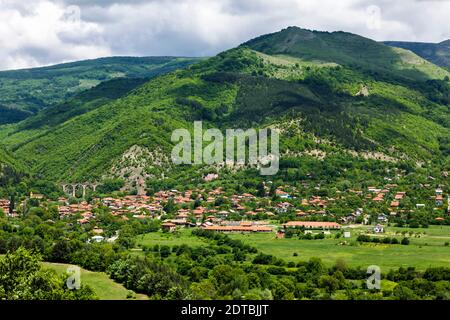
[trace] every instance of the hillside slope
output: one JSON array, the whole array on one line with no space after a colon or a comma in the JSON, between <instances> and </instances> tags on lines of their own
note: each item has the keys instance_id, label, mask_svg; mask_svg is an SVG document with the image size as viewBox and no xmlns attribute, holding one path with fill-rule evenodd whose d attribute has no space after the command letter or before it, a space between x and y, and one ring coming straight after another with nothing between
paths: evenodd
<instances>
[{"instance_id":1,"label":"hillside slope","mask_svg":"<svg viewBox=\"0 0 450 320\"><path fill-rule=\"evenodd\" d=\"M450 68L450 40L447 40L440 43L431 43L411 42L391 41L383 42L389 46L401 48L409 50L413 52L419 56L437 65L443 67Z\"/></svg>"},{"instance_id":2,"label":"hillside slope","mask_svg":"<svg viewBox=\"0 0 450 320\"><path fill-rule=\"evenodd\" d=\"M172 131L179 128L192 129L194 120L204 120L204 127L240 128L273 126L282 129L282 154L286 157L298 157L306 155L326 161L342 155L348 155L339 162L343 169L356 164L357 159L370 159L389 162L406 161L412 166L428 166L447 167L450 147L449 83L439 79L450 73L408 52L392 48L353 34L316 32L295 28L289 28L280 32L258 38L185 69L160 76L138 87L126 95L69 119L54 122L43 131L27 126L23 123L0 130L3 144L30 167L32 173L57 181L99 180L108 177L118 177L129 180L132 187L144 179L154 179L177 175L177 179L201 178L201 172L195 168L179 167L175 171L169 161L172 145L170 138ZM300 173L300 165L296 160L290 163Z\"/></svg>"},{"instance_id":3,"label":"hillside slope","mask_svg":"<svg viewBox=\"0 0 450 320\"><path fill-rule=\"evenodd\" d=\"M181 68L198 61L194 58L154 57L111 57L61 64L47 67L0 72L0 124L17 122L26 118L40 110L55 104L61 103L75 94L95 86L105 81L118 78L149 78Z\"/></svg>"},{"instance_id":4,"label":"hillside slope","mask_svg":"<svg viewBox=\"0 0 450 320\"><path fill-rule=\"evenodd\" d=\"M289 27L281 32L265 35L246 42L242 45L273 56L286 55L299 58L303 61L327 63L334 63L369 72L374 74L378 72L395 80L426 80L431 77L441 79L449 73L420 58L411 56L404 52L398 52L393 48L354 34L343 32L324 32L307 30L296 27Z\"/></svg>"}]
</instances>

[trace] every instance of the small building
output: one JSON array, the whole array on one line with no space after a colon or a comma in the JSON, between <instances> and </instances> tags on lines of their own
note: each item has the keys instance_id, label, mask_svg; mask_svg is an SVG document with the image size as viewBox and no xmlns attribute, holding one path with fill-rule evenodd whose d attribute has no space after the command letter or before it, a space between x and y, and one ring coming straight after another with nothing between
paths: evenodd
<instances>
[{"instance_id":1,"label":"small building","mask_svg":"<svg viewBox=\"0 0 450 320\"><path fill-rule=\"evenodd\" d=\"M383 222L384 223L388 222L388 217L384 214L380 214L377 219L379 222Z\"/></svg>"},{"instance_id":2,"label":"small building","mask_svg":"<svg viewBox=\"0 0 450 320\"><path fill-rule=\"evenodd\" d=\"M437 195L435 199L435 202L436 206L442 206L443 204L443 196L441 195Z\"/></svg>"},{"instance_id":3,"label":"small building","mask_svg":"<svg viewBox=\"0 0 450 320\"><path fill-rule=\"evenodd\" d=\"M166 222L162 224L161 223L161 227L163 231L167 232L171 232L175 231L177 226L175 226L177 225L171 222Z\"/></svg>"},{"instance_id":4,"label":"small building","mask_svg":"<svg viewBox=\"0 0 450 320\"><path fill-rule=\"evenodd\" d=\"M6 199L0 199L0 209L2 209L6 215L7 213L8 215L10 208L10 200Z\"/></svg>"},{"instance_id":5,"label":"small building","mask_svg":"<svg viewBox=\"0 0 450 320\"><path fill-rule=\"evenodd\" d=\"M373 232L378 233L384 233L384 227L382 225L378 224L373 228Z\"/></svg>"},{"instance_id":6,"label":"small building","mask_svg":"<svg viewBox=\"0 0 450 320\"><path fill-rule=\"evenodd\" d=\"M276 235L277 239L284 239L285 237L285 232L283 230L279 230L281 231L278 231Z\"/></svg>"},{"instance_id":7,"label":"small building","mask_svg":"<svg viewBox=\"0 0 450 320\"><path fill-rule=\"evenodd\" d=\"M30 199L35 199L40 200L44 198L44 195L40 194L33 194L33 192L31 192L30 195Z\"/></svg>"},{"instance_id":8,"label":"small building","mask_svg":"<svg viewBox=\"0 0 450 320\"><path fill-rule=\"evenodd\" d=\"M392 208L396 208L400 206L400 205L399 201L392 201L390 205Z\"/></svg>"},{"instance_id":9,"label":"small building","mask_svg":"<svg viewBox=\"0 0 450 320\"><path fill-rule=\"evenodd\" d=\"M92 231L94 234L99 235L103 233L103 229L102 229L98 227L94 227Z\"/></svg>"},{"instance_id":10,"label":"small building","mask_svg":"<svg viewBox=\"0 0 450 320\"><path fill-rule=\"evenodd\" d=\"M277 196L278 196L282 199L291 199L292 197L291 195L286 192L282 190L277 189L275 192Z\"/></svg>"},{"instance_id":11,"label":"small building","mask_svg":"<svg viewBox=\"0 0 450 320\"><path fill-rule=\"evenodd\" d=\"M98 243L103 242L105 238L103 236L97 235L95 236L94 236L90 239L93 241Z\"/></svg>"}]
</instances>

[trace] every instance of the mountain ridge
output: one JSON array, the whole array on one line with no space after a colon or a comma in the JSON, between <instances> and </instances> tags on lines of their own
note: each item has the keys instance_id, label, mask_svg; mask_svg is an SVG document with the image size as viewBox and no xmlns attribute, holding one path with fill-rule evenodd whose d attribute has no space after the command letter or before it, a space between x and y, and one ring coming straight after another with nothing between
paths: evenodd
<instances>
[{"instance_id":1,"label":"mountain ridge","mask_svg":"<svg viewBox=\"0 0 450 320\"><path fill-rule=\"evenodd\" d=\"M415 53L425 59L439 66L443 67L450 68L450 39L438 43L420 42L394 41L385 41L382 43L393 47L397 47L409 50Z\"/></svg>"},{"instance_id":2,"label":"mountain ridge","mask_svg":"<svg viewBox=\"0 0 450 320\"><path fill-rule=\"evenodd\" d=\"M327 34L321 41L322 46L332 47L334 51L319 52L319 58L327 57L327 63L313 59L305 59L306 54L317 52L315 44L305 49L295 42L286 50L269 51L280 46L280 42L273 40L267 42L269 37L280 37L283 45L296 29L288 29L287 34L283 31L251 40L238 47L192 65L155 78L144 83L125 95L59 123L48 131L42 131L44 127L20 129L16 124L0 130L0 136L5 146L30 167L33 174L57 181L99 180L110 175L124 179L131 175L135 178L135 168L143 166L133 162L133 155L123 158L133 150L146 150L142 175L139 179L158 179L191 170L183 179L199 175L198 169L181 168L174 169L172 165L163 161L160 155L171 154L170 132L178 128L191 128L194 120L203 120L206 127L263 127L275 125L290 133L282 138L282 151L284 155L310 153L316 149L326 154L324 162L347 150L361 154L380 154L386 159L392 158L400 162L406 161L411 164L447 166L444 155L449 146L448 84L440 79L447 71L403 52L365 38L340 32ZM351 58L344 57L348 49L345 44L356 37L362 43L370 43L376 64L371 60L352 63L365 57L360 45L354 47ZM374 55L378 51L387 53L381 60ZM350 152L346 161L356 161ZM368 94L358 95L364 86ZM285 123L299 123L293 128ZM300 30L301 37L309 33ZM260 48L266 42L270 47ZM418 69L417 63L426 68ZM385 66L379 67L385 58Z\"/></svg>"}]
</instances>

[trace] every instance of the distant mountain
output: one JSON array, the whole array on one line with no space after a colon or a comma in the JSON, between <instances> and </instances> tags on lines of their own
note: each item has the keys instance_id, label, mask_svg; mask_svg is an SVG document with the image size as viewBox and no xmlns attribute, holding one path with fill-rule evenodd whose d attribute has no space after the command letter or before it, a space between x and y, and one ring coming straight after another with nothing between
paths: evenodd
<instances>
[{"instance_id":1,"label":"distant mountain","mask_svg":"<svg viewBox=\"0 0 450 320\"><path fill-rule=\"evenodd\" d=\"M443 67L450 68L450 40L447 40L440 43L428 43L412 42L390 41L383 42L389 46L401 48L409 50L413 52L419 56L437 65Z\"/></svg>"},{"instance_id":2,"label":"distant mountain","mask_svg":"<svg viewBox=\"0 0 450 320\"><path fill-rule=\"evenodd\" d=\"M194 58L158 57L111 57L61 64L47 67L0 72L0 124L17 122L24 119L40 110L62 102L80 92L98 85L102 82L119 78L151 78L186 66L199 60Z\"/></svg>"},{"instance_id":3,"label":"distant mountain","mask_svg":"<svg viewBox=\"0 0 450 320\"><path fill-rule=\"evenodd\" d=\"M358 35L345 32L324 32L307 30L296 27L289 27L281 32L265 35L246 42L242 45L270 55L286 55L299 58L304 61L319 63L333 63L372 72L378 72L401 81L406 79L415 80L424 80L444 76L447 72L404 50L391 48L375 41Z\"/></svg>"},{"instance_id":4,"label":"distant mountain","mask_svg":"<svg viewBox=\"0 0 450 320\"><path fill-rule=\"evenodd\" d=\"M174 168L169 159L172 146L170 139L172 131L179 128L192 129L193 120L202 120L205 127L229 128L276 127L281 129L281 151L284 156L280 176L298 180L310 172L303 166L310 161L315 166L323 164L329 177L336 177L359 163L363 167L368 165L363 161L372 161L381 175L385 167L377 162L401 162L407 168L432 164L437 167L450 165L448 155L450 147L450 84L443 80L450 73L407 50L391 47L357 35L343 32L318 32L292 27L278 32L251 40L238 47L180 70L159 76L135 87L133 83L121 93L103 99L102 94L93 89L86 92L87 97L78 96L66 103L73 106L48 109L33 117L14 125L0 127L0 140L5 148L29 167L32 174L56 181L87 181L115 177L127 180L132 188L146 179L153 182L160 179L166 188L171 186L168 181L194 183L201 178L201 169L189 166ZM114 87L115 83L104 83Z\"/></svg>"},{"instance_id":5,"label":"distant mountain","mask_svg":"<svg viewBox=\"0 0 450 320\"><path fill-rule=\"evenodd\" d=\"M40 111L34 116L30 117L18 124L18 128L21 130L37 129L47 127L53 127L81 114L85 113L124 96L134 89L147 82L149 78L119 78L103 82L96 86L76 94L62 103L51 106Z\"/></svg>"}]
</instances>

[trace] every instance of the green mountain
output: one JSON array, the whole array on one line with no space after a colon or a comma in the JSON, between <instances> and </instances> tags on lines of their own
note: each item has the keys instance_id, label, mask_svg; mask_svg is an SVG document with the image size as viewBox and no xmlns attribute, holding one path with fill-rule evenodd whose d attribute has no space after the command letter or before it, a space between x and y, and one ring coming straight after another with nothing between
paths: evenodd
<instances>
[{"instance_id":1,"label":"green mountain","mask_svg":"<svg viewBox=\"0 0 450 320\"><path fill-rule=\"evenodd\" d=\"M20 182L22 177L25 175L26 169L21 163L18 159L13 158L13 157L9 152L5 150L0 146L0 197L6 196L6 194L3 194L4 188L12 185L16 185Z\"/></svg>"},{"instance_id":2,"label":"green mountain","mask_svg":"<svg viewBox=\"0 0 450 320\"><path fill-rule=\"evenodd\" d=\"M279 32L254 39L236 48L190 66L155 78L104 103L97 103L79 96L70 108L83 111L66 114L66 109L47 110L21 123L0 127L0 138L5 147L28 166L33 175L57 181L99 180L112 177L125 179L131 188L138 187L144 178L151 184L156 180L193 183L201 180L201 173L219 169L215 167L174 167L169 160L172 146L170 139L173 130L179 128L192 129L194 120L202 120L205 127L231 128L276 127L281 129L282 169L279 174L283 179L300 179L311 172L322 170L329 179L349 179L344 172L353 179L366 179L362 172L379 171L380 177L388 165L395 164L410 168L429 167L439 170L449 167L450 136L449 83L443 80L449 72L421 58L409 51L390 47L356 35L342 32L320 32L291 27Z\"/></svg>"},{"instance_id":3,"label":"green mountain","mask_svg":"<svg viewBox=\"0 0 450 320\"><path fill-rule=\"evenodd\" d=\"M0 72L0 124L19 122L40 110L62 102L78 93L96 86L102 82L119 78L149 78L184 67L198 60L193 58L157 57L111 57L61 64L47 67Z\"/></svg>"},{"instance_id":4,"label":"green mountain","mask_svg":"<svg viewBox=\"0 0 450 320\"><path fill-rule=\"evenodd\" d=\"M419 56L439 66L443 67L450 68L450 40L447 40L440 43L431 43L411 42L391 41L383 42L387 45L394 47L402 48L413 52Z\"/></svg>"}]
</instances>

